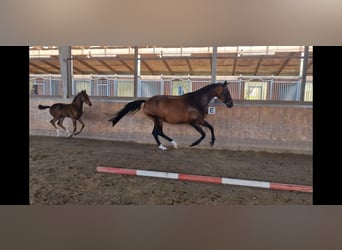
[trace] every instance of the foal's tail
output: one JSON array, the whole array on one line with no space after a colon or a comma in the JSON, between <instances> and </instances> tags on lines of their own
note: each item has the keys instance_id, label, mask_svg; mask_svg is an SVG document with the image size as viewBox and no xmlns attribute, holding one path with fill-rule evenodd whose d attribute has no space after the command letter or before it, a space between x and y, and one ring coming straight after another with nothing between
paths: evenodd
<instances>
[{"instance_id":1,"label":"foal's tail","mask_svg":"<svg viewBox=\"0 0 342 250\"><path fill-rule=\"evenodd\" d=\"M123 117L127 114L129 113L133 115L134 113L138 112L141 108L142 104L146 102L146 100L135 100L137 101L133 101L126 104L124 108L117 112L114 117L107 121L111 121L112 122L112 126L115 126L121 119Z\"/></svg>"},{"instance_id":2,"label":"foal's tail","mask_svg":"<svg viewBox=\"0 0 342 250\"><path fill-rule=\"evenodd\" d=\"M50 106L46 106L42 105L39 104L38 106L38 110L39 108L40 110L50 108Z\"/></svg>"}]
</instances>

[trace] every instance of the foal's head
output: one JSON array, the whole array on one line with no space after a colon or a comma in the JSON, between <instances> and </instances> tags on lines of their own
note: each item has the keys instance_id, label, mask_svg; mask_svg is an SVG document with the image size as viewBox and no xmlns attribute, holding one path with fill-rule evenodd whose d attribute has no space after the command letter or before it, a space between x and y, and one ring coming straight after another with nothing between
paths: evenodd
<instances>
[{"instance_id":1,"label":"foal's head","mask_svg":"<svg viewBox=\"0 0 342 250\"><path fill-rule=\"evenodd\" d=\"M233 106L233 101L230 94L229 90L227 86L228 84L226 80L223 84L220 84L219 90L217 94L217 96L227 107L232 108Z\"/></svg>"},{"instance_id":2,"label":"foal's head","mask_svg":"<svg viewBox=\"0 0 342 250\"><path fill-rule=\"evenodd\" d=\"M81 99L80 100L90 106L92 106L92 104L87 93L86 94L86 90L82 90L79 95Z\"/></svg>"}]
</instances>

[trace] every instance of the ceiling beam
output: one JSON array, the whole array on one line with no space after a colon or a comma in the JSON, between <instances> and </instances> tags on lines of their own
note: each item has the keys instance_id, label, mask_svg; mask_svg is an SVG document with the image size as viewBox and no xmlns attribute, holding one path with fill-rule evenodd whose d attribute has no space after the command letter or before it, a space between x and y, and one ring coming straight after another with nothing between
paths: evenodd
<instances>
[{"instance_id":1,"label":"ceiling beam","mask_svg":"<svg viewBox=\"0 0 342 250\"><path fill-rule=\"evenodd\" d=\"M99 60L99 62L111 71L114 71L112 72L116 74L117 72L113 67L104 61L103 60Z\"/></svg>"},{"instance_id":2,"label":"ceiling beam","mask_svg":"<svg viewBox=\"0 0 342 250\"><path fill-rule=\"evenodd\" d=\"M125 60L120 59L119 61L126 67L129 69L132 74L134 74L134 70L129 64L124 61Z\"/></svg>"},{"instance_id":3,"label":"ceiling beam","mask_svg":"<svg viewBox=\"0 0 342 250\"><path fill-rule=\"evenodd\" d=\"M189 59L186 59L187 67L188 65L189 74L192 75L193 71L192 67L190 63Z\"/></svg>"},{"instance_id":4,"label":"ceiling beam","mask_svg":"<svg viewBox=\"0 0 342 250\"><path fill-rule=\"evenodd\" d=\"M154 71L152 69L145 61L146 60L141 60L141 63L149 70L152 75L154 75Z\"/></svg>"},{"instance_id":5,"label":"ceiling beam","mask_svg":"<svg viewBox=\"0 0 342 250\"><path fill-rule=\"evenodd\" d=\"M289 54L289 55L284 62L280 67L276 73L275 74L275 75L279 75L281 72L285 67L288 63L289 61L292 57L290 57L294 54L293 52Z\"/></svg>"},{"instance_id":6,"label":"ceiling beam","mask_svg":"<svg viewBox=\"0 0 342 250\"><path fill-rule=\"evenodd\" d=\"M35 64L36 63L30 62L30 65L48 74L50 74L50 72L43 67L40 66Z\"/></svg>"},{"instance_id":7,"label":"ceiling beam","mask_svg":"<svg viewBox=\"0 0 342 250\"><path fill-rule=\"evenodd\" d=\"M256 69L255 70L254 75L257 75L257 73L260 67L263 57L259 58L259 59L257 63Z\"/></svg>"},{"instance_id":8,"label":"ceiling beam","mask_svg":"<svg viewBox=\"0 0 342 250\"><path fill-rule=\"evenodd\" d=\"M97 73L95 74L99 74L102 73L95 68L86 62L82 60L78 60L78 62L94 71L95 72Z\"/></svg>"},{"instance_id":9,"label":"ceiling beam","mask_svg":"<svg viewBox=\"0 0 342 250\"><path fill-rule=\"evenodd\" d=\"M162 59L162 61L168 70L170 75L173 75L173 72L170 67L166 60Z\"/></svg>"},{"instance_id":10,"label":"ceiling beam","mask_svg":"<svg viewBox=\"0 0 342 250\"><path fill-rule=\"evenodd\" d=\"M52 67L53 68L58 69L56 70L60 71L60 67L59 67L56 65L48 61L44 60L42 60L42 62Z\"/></svg>"},{"instance_id":11,"label":"ceiling beam","mask_svg":"<svg viewBox=\"0 0 342 250\"><path fill-rule=\"evenodd\" d=\"M183 74L187 69L190 75L197 75L210 74L212 66L212 56L209 52L190 56L185 56L179 57L175 56L169 57L170 56L157 57L151 54L142 55L141 60L145 70L144 74L166 74ZM225 59L232 60L226 68L232 67L231 72L224 72L224 74L231 75L244 74L244 70L237 67L242 59L252 59L250 67L251 74L258 75L260 70L265 66L265 74L281 75L289 65L290 61L296 63L304 57L296 52L289 54L261 55L251 55L245 54L240 57L235 53L228 53L224 54L217 53L217 59ZM133 55L117 55L117 57L93 57L87 58L86 54L73 56L74 63L73 70L76 74L110 74L109 72L128 74L133 74L135 69L133 64L134 60ZM60 64L58 56L54 55L50 58L40 57L42 58L34 57L30 58L30 74L56 74L56 70L60 70ZM174 70L172 66L172 60L179 60L183 63L180 72ZM313 54L310 52L308 55L308 64L309 74L312 75ZM265 63L266 59L279 59L272 61L267 65ZM111 62L117 62L118 59L121 64L115 64L111 65ZM203 63L196 64L196 60L202 60ZM299 74L298 71L289 74ZM122 67L124 70L117 70ZM163 70L159 70L161 67Z\"/></svg>"},{"instance_id":12,"label":"ceiling beam","mask_svg":"<svg viewBox=\"0 0 342 250\"><path fill-rule=\"evenodd\" d=\"M75 66L73 64L73 69L72 67L73 73L83 74L87 73L81 70Z\"/></svg>"},{"instance_id":13,"label":"ceiling beam","mask_svg":"<svg viewBox=\"0 0 342 250\"><path fill-rule=\"evenodd\" d=\"M208 60L212 58L210 55L206 56L202 56L198 55L199 56L183 56L179 57L175 56L151 57L144 57L141 59L146 60L177 60L184 59L199 60L208 59ZM275 59L287 58L289 56L279 55L244 55L240 57L242 58L249 59L254 59L262 57L264 58ZM234 59L238 58L237 55L220 55L219 52L217 55L217 59ZM300 55L293 55L290 57L300 59L303 57ZM122 60L122 58L110 58L113 60ZM309 59L313 56L309 55L308 57ZM293 54L296 52L290 52ZM134 58L130 58L131 61Z\"/></svg>"},{"instance_id":14,"label":"ceiling beam","mask_svg":"<svg viewBox=\"0 0 342 250\"><path fill-rule=\"evenodd\" d=\"M237 60L237 54L234 59L233 67L232 71L232 75L235 75L235 73L237 62L238 58Z\"/></svg>"}]
</instances>

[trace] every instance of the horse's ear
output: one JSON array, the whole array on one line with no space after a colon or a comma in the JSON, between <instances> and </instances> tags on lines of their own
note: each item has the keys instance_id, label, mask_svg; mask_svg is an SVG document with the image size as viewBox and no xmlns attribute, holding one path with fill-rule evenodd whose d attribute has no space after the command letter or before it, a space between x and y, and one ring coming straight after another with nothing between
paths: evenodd
<instances>
[{"instance_id":1,"label":"horse's ear","mask_svg":"<svg viewBox=\"0 0 342 250\"><path fill-rule=\"evenodd\" d=\"M225 79L224 86L227 86L228 84L227 79L226 81Z\"/></svg>"}]
</instances>

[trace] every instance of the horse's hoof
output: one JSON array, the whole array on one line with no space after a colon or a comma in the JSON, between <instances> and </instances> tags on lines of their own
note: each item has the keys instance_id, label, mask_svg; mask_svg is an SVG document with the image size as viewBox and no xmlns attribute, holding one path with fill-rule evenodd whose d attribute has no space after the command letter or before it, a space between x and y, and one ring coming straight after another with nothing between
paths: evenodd
<instances>
[{"instance_id":1,"label":"horse's hoof","mask_svg":"<svg viewBox=\"0 0 342 250\"><path fill-rule=\"evenodd\" d=\"M164 151L168 149L167 148L161 144L157 147L160 149Z\"/></svg>"},{"instance_id":2,"label":"horse's hoof","mask_svg":"<svg viewBox=\"0 0 342 250\"><path fill-rule=\"evenodd\" d=\"M192 147L200 144L200 140L199 142L197 141L194 142L189 146Z\"/></svg>"},{"instance_id":3,"label":"horse's hoof","mask_svg":"<svg viewBox=\"0 0 342 250\"><path fill-rule=\"evenodd\" d=\"M171 140L171 144L175 147L173 148L178 148L178 147L177 143L173 140L172 142Z\"/></svg>"}]
</instances>

